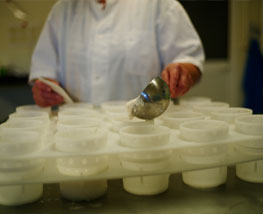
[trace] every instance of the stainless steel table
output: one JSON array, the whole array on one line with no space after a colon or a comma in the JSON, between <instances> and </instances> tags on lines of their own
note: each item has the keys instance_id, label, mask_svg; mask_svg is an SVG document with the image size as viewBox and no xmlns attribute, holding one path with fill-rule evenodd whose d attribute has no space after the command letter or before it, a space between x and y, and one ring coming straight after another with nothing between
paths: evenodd
<instances>
[{"instance_id":1,"label":"stainless steel table","mask_svg":"<svg viewBox=\"0 0 263 214\"><path fill-rule=\"evenodd\" d=\"M91 202L80 202L78 203L65 200L60 197L58 184L48 184L44 185L44 196L38 201L31 204L15 207L0 206L0 214L11 214L15 213L20 214L39 214L46 213L51 214L70 213L78 214L95 213L124 214L129 213L134 214L138 213L165 214L172 214L176 213L183 214L216 214L236 214L245 214L249 213L254 214L263 214L263 184L249 183L235 177L235 167L228 167L228 178L226 184L216 188L207 190L202 190L194 189L186 185L182 181L181 174L177 174L171 175L170 180L169 189L165 192L159 195L153 196L138 196L130 194L124 191L121 179L108 181L108 193L103 197Z\"/></svg>"}]
</instances>

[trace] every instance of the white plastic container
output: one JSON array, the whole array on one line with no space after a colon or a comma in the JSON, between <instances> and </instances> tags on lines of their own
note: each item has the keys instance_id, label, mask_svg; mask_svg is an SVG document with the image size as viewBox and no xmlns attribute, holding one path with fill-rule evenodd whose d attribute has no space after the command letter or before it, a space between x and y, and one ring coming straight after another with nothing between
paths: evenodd
<instances>
[{"instance_id":1,"label":"white plastic container","mask_svg":"<svg viewBox=\"0 0 263 214\"><path fill-rule=\"evenodd\" d=\"M36 201L42 197L43 191L43 184L37 184L22 184L16 185L0 186L0 204L7 206L14 206L26 204ZM42 161L38 160L31 161L31 160L23 160L18 161L6 160L7 161L1 160L0 167L0 180L7 180L16 182L17 181L19 182L37 176L41 176L42 169L43 165L42 166Z\"/></svg>"},{"instance_id":2,"label":"white plastic container","mask_svg":"<svg viewBox=\"0 0 263 214\"><path fill-rule=\"evenodd\" d=\"M72 158L61 158L57 159L57 168L60 173L65 175L72 176L76 177L76 181L78 177L97 174L102 172L106 170L108 166L107 157L103 156L74 156L74 154L78 154L86 152L95 151L102 149L106 145L107 133L106 131L97 127L89 127L71 126L71 129L59 129L56 134L55 139L56 149L60 151L65 152L72 154ZM75 201L92 200L105 194L107 187L107 180L101 180L99 181L86 181L66 182L60 183L60 188L62 197Z\"/></svg>"},{"instance_id":3,"label":"white plastic container","mask_svg":"<svg viewBox=\"0 0 263 214\"><path fill-rule=\"evenodd\" d=\"M101 104L101 109L105 112L109 112L113 110L113 111L117 109L122 109L126 110L126 105L127 101L123 101L125 100L121 101L108 101Z\"/></svg>"},{"instance_id":4,"label":"white plastic container","mask_svg":"<svg viewBox=\"0 0 263 214\"><path fill-rule=\"evenodd\" d=\"M138 195L154 195L159 194L166 191L168 189L169 183L169 174L163 174L161 175L157 175L141 176L135 177L123 178L123 186L126 191L133 194Z\"/></svg>"},{"instance_id":5,"label":"white plastic container","mask_svg":"<svg viewBox=\"0 0 263 214\"><path fill-rule=\"evenodd\" d=\"M238 107L228 107L230 108L225 108L211 112L211 118L215 120L219 120L227 122L231 124L233 124L236 118L242 116L247 115L251 115L253 113L251 109Z\"/></svg>"},{"instance_id":6,"label":"white plastic container","mask_svg":"<svg viewBox=\"0 0 263 214\"><path fill-rule=\"evenodd\" d=\"M122 166L127 169L135 171L144 171L151 172L160 170L168 166L170 159L170 157L171 153L166 151L164 152L157 151L153 152L148 152L128 153L120 155Z\"/></svg>"},{"instance_id":7,"label":"white plastic container","mask_svg":"<svg viewBox=\"0 0 263 214\"><path fill-rule=\"evenodd\" d=\"M50 123L49 114L47 112L37 111L22 111L20 112L16 112L9 115L9 120L15 119L18 120L34 120L41 121L46 128L49 129L50 127Z\"/></svg>"},{"instance_id":8,"label":"white plastic container","mask_svg":"<svg viewBox=\"0 0 263 214\"><path fill-rule=\"evenodd\" d=\"M229 126L226 122L213 120L197 120L195 121L191 121L183 123L180 126L180 137L185 140L199 143L208 142L212 142L217 140L221 140L226 138L228 134L229 130Z\"/></svg>"},{"instance_id":9,"label":"white plastic container","mask_svg":"<svg viewBox=\"0 0 263 214\"><path fill-rule=\"evenodd\" d=\"M169 152L153 152L149 153L126 154L121 156L121 163L123 168L134 171L145 172L155 172L159 170L163 169L169 166L170 156ZM123 178L123 186L126 191L133 194L140 195L152 195L159 194L167 190L169 183L169 174L156 174L158 175L141 176L135 177L131 177Z\"/></svg>"},{"instance_id":10,"label":"white plastic container","mask_svg":"<svg viewBox=\"0 0 263 214\"><path fill-rule=\"evenodd\" d=\"M40 107L36 105L24 105L16 107L16 112L29 112L36 111L45 112L49 114L50 116L51 114L51 107Z\"/></svg>"},{"instance_id":11,"label":"white plastic container","mask_svg":"<svg viewBox=\"0 0 263 214\"><path fill-rule=\"evenodd\" d=\"M257 115L253 115L243 116L235 119L236 130L241 133L249 135L262 136L263 136L262 129L263 131L263 115L261 114L255 114ZM259 146L262 146L260 143ZM250 147L249 145L248 147Z\"/></svg>"},{"instance_id":12,"label":"white plastic container","mask_svg":"<svg viewBox=\"0 0 263 214\"><path fill-rule=\"evenodd\" d=\"M120 130L120 134L121 138L120 143L125 146L139 148L145 148L155 146L159 146L167 144L169 142L170 132L168 128L159 126L149 125L144 125L140 126L129 126L125 127ZM142 153L138 152L138 153L125 154L120 157L121 161L122 167L129 170L137 171L141 171L153 172L153 174L157 171L166 167L169 165L169 154L166 152L147 152ZM162 174L160 175L154 175L123 178L123 186L125 190L133 194L140 195L151 195L158 194L165 191L168 187L169 183L169 174Z\"/></svg>"},{"instance_id":13,"label":"white plastic container","mask_svg":"<svg viewBox=\"0 0 263 214\"><path fill-rule=\"evenodd\" d=\"M248 142L243 142L239 143L239 146L237 146L237 150L242 153L253 155L263 154L263 115L257 114L259 115L253 115L243 116L236 118L235 123L236 127L236 131L237 131L243 134L254 136L260 136L260 139L255 140L251 140ZM237 177L248 182L263 183L263 160L258 160L260 161L255 161L239 164L236 165L236 173Z\"/></svg>"},{"instance_id":14,"label":"white plastic container","mask_svg":"<svg viewBox=\"0 0 263 214\"><path fill-rule=\"evenodd\" d=\"M223 108L229 108L230 105L228 103L222 102L213 102L215 101L203 104L195 104L197 105L193 106L193 110L196 112L202 113L208 115L206 116L211 116L211 113L217 110L221 110Z\"/></svg>"},{"instance_id":15,"label":"white plastic container","mask_svg":"<svg viewBox=\"0 0 263 214\"><path fill-rule=\"evenodd\" d=\"M119 108L114 108L105 112L104 111L107 120L110 121L114 120L117 117L125 117L127 116L128 118L129 112L127 110L121 107Z\"/></svg>"},{"instance_id":16,"label":"white plastic container","mask_svg":"<svg viewBox=\"0 0 263 214\"><path fill-rule=\"evenodd\" d=\"M237 177L243 180L248 182L259 183L263 183L263 178L262 180L263 172L263 160L258 160L260 161L255 161L239 164L236 165L236 173ZM263 152L262 150L261 152Z\"/></svg>"},{"instance_id":17,"label":"white plastic container","mask_svg":"<svg viewBox=\"0 0 263 214\"><path fill-rule=\"evenodd\" d=\"M19 130L29 130L41 132L47 128L45 124L44 125L42 121L35 120L25 119L10 118L12 119L9 119L4 123L0 125L0 127L11 128L13 128Z\"/></svg>"},{"instance_id":18,"label":"white plastic container","mask_svg":"<svg viewBox=\"0 0 263 214\"><path fill-rule=\"evenodd\" d=\"M77 178L77 177L91 175L97 174L102 172L106 170L108 167L107 157L103 156L99 156L101 157L82 157L62 158L58 158L57 161L57 168L60 173L64 175L73 176Z\"/></svg>"},{"instance_id":19,"label":"white plastic container","mask_svg":"<svg viewBox=\"0 0 263 214\"><path fill-rule=\"evenodd\" d=\"M0 131L0 157L6 157L20 155L31 153L40 149L41 147L41 136L39 132L24 130L11 129L1 128Z\"/></svg>"},{"instance_id":20,"label":"white plastic container","mask_svg":"<svg viewBox=\"0 0 263 214\"><path fill-rule=\"evenodd\" d=\"M236 173L237 177L245 181L257 183L263 183L263 178L262 180L263 172L263 160L260 160L256 161L252 161L236 165ZM256 148L244 146L240 145L236 147L237 152L238 152L241 154L262 156L263 152L263 148ZM254 145L258 145L256 144L260 142L259 141L255 141L253 142L249 142L252 143ZM261 146L262 144L263 138L261 141Z\"/></svg>"},{"instance_id":21,"label":"white plastic container","mask_svg":"<svg viewBox=\"0 0 263 214\"><path fill-rule=\"evenodd\" d=\"M105 179L93 181L87 181L83 180L81 181L77 181L81 176L94 175L102 172L106 170L108 166L107 157L72 157L74 158L58 159L57 162L57 167L59 172L64 175L70 176L74 176L77 180L74 182L62 182L59 184L62 197L74 201L87 201L92 200L98 198L102 196L106 193L107 189L107 180Z\"/></svg>"},{"instance_id":22,"label":"white plastic container","mask_svg":"<svg viewBox=\"0 0 263 214\"><path fill-rule=\"evenodd\" d=\"M97 110L91 109L73 108L67 108L58 112L58 118L59 120L63 119L72 118L79 118L79 117L88 119L89 118L94 118L101 119L102 117L102 116Z\"/></svg>"},{"instance_id":23,"label":"white plastic container","mask_svg":"<svg viewBox=\"0 0 263 214\"><path fill-rule=\"evenodd\" d=\"M40 175L42 166L40 161L32 160L8 160L8 158L31 153L36 151L40 149L40 133L38 132L31 131L14 128L6 128L2 127L0 130L0 180L19 181L38 175ZM26 184L22 185L18 185L0 186L0 204L12 206L30 203L37 200L42 196L43 186L42 184Z\"/></svg>"},{"instance_id":24,"label":"white plastic container","mask_svg":"<svg viewBox=\"0 0 263 214\"><path fill-rule=\"evenodd\" d=\"M193 108L195 105L200 104L206 104L211 102L212 101L211 98L207 97L195 96L192 97L184 98L179 99L179 102L180 106L184 107L185 108Z\"/></svg>"},{"instance_id":25,"label":"white plastic container","mask_svg":"<svg viewBox=\"0 0 263 214\"><path fill-rule=\"evenodd\" d=\"M174 112L172 113L168 113L162 117L163 123L163 125L169 127L167 128L175 129L179 129L180 124L184 123L183 122L195 120L200 120L205 119L205 115L201 114L202 113L190 112Z\"/></svg>"},{"instance_id":26,"label":"white plastic container","mask_svg":"<svg viewBox=\"0 0 263 214\"><path fill-rule=\"evenodd\" d=\"M80 109L87 110L91 109L90 110L94 109L94 107L91 103L81 102L77 102L73 103L67 103L59 106L59 111L61 112L68 109Z\"/></svg>"},{"instance_id":27,"label":"white plastic container","mask_svg":"<svg viewBox=\"0 0 263 214\"><path fill-rule=\"evenodd\" d=\"M128 101L109 101L101 104L101 108L102 112L106 115L106 118L109 122L110 121L115 118L119 116L123 116L123 117L127 115L128 117L129 113L126 107L126 102Z\"/></svg>"},{"instance_id":28,"label":"white plastic container","mask_svg":"<svg viewBox=\"0 0 263 214\"><path fill-rule=\"evenodd\" d=\"M16 112L9 115L9 118L20 118L24 119L39 120L47 122L49 121L49 114L47 112L41 111L23 111L19 112Z\"/></svg>"},{"instance_id":29,"label":"white plastic container","mask_svg":"<svg viewBox=\"0 0 263 214\"><path fill-rule=\"evenodd\" d=\"M192 112L192 109L190 108L186 108L185 106L181 105L177 105L172 102L171 101L168 107L165 112L161 115L161 117L166 114L168 113L183 112Z\"/></svg>"},{"instance_id":30,"label":"white plastic container","mask_svg":"<svg viewBox=\"0 0 263 214\"><path fill-rule=\"evenodd\" d=\"M48 134L48 128L46 124L39 120L35 120L16 118L12 118L10 119L9 119L4 123L0 125L0 129L5 130L12 133L12 132L19 131L31 131L36 132L38 133L40 137L40 142L42 146L46 141Z\"/></svg>"},{"instance_id":31,"label":"white plastic container","mask_svg":"<svg viewBox=\"0 0 263 214\"><path fill-rule=\"evenodd\" d=\"M30 203L34 202L38 200L42 197L43 191L43 184L26 184L22 185L18 185L4 186L0 186L0 203L1 205L10 206L16 206Z\"/></svg>"},{"instance_id":32,"label":"white plastic container","mask_svg":"<svg viewBox=\"0 0 263 214\"><path fill-rule=\"evenodd\" d=\"M155 146L161 146L167 144L169 140L170 135L170 131L169 128L163 126L149 125L144 125L140 126L129 126L125 127L120 130L120 141L121 145L122 145L135 148L145 148Z\"/></svg>"},{"instance_id":33,"label":"white plastic container","mask_svg":"<svg viewBox=\"0 0 263 214\"><path fill-rule=\"evenodd\" d=\"M112 117L111 124L111 130L115 132L119 133L120 130L124 127L125 127L133 125L139 126L144 125L152 125L154 124L153 120L144 120L136 118L130 119L127 114L123 115L119 115L113 118Z\"/></svg>"},{"instance_id":34,"label":"white plastic container","mask_svg":"<svg viewBox=\"0 0 263 214\"><path fill-rule=\"evenodd\" d=\"M218 168L206 169L193 171L185 172L182 173L182 176L184 183L192 187L197 188L204 189L209 188L213 188L226 182L227 172L227 167L216 167Z\"/></svg>"},{"instance_id":35,"label":"white plastic container","mask_svg":"<svg viewBox=\"0 0 263 214\"><path fill-rule=\"evenodd\" d=\"M56 133L55 137L56 149L60 151L73 153L89 151L87 152L98 150L106 146L107 135L107 131L103 129L101 129L97 127L71 127L71 129L67 130L60 130Z\"/></svg>"},{"instance_id":36,"label":"white plastic container","mask_svg":"<svg viewBox=\"0 0 263 214\"><path fill-rule=\"evenodd\" d=\"M217 144L212 144L215 142L226 138L228 135L229 128L227 123L221 121L207 120L200 120L198 121L193 121L182 123L180 126L180 137L185 140L194 143L205 143L203 147L192 148L184 149L181 156L183 160L189 163L193 164L197 164L205 168L207 167L208 169L191 171L182 173L183 180L186 184L195 188L210 188L218 186L225 183L227 175L227 167L223 167L209 168L208 166L212 164L217 164L224 161L226 154L227 146L219 143Z\"/></svg>"},{"instance_id":37,"label":"white plastic container","mask_svg":"<svg viewBox=\"0 0 263 214\"><path fill-rule=\"evenodd\" d=\"M57 125L56 127L58 131L61 130L61 131L68 130L70 131L71 130L75 128L89 128L93 127L96 128L101 127L101 120L100 120L96 118L90 118L72 117L65 117L58 119Z\"/></svg>"}]
</instances>

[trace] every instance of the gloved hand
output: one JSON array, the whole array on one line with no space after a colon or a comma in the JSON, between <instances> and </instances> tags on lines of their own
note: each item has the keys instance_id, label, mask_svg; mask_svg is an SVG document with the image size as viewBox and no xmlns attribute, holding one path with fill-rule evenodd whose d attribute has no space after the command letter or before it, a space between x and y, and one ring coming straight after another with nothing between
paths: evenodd
<instances>
[{"instance_id":1,"label":"gloved hand","mask_svg":"<svg viewBox=\"0 0 263 214\"><path fill-rule=\"evenodd\" d=\"M201 76L201 72L199 70L196 66L190 63L171 63L163 70L161 75L163 80L168 84L170 90L171 98L174 98L179 97L183 95L199 80Z\"/></svg>"},{"instance_id":2,"label":"gloved hand","mask_svg":"<svg viewBox=\"0 0 263 214\"><path fill-rule=\"evenodd\" d=\"M46 107L53 106L61 104L64 100L63 97L58 94L51 89L51 87L44 83L39 80L36 80L32 88L33 96L35 103L41 107ZM59 84L56 80L50 79L49 80L51 81L59 85Z\"/></svg>"}]
</instances>

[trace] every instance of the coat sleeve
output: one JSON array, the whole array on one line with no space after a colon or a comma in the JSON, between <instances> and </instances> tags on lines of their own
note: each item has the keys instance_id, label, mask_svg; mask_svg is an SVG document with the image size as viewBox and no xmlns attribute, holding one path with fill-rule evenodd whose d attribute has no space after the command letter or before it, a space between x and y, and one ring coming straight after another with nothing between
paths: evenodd
<instances>
[{"instance_id":1,"label":"coat sleeve","mask_svg":"<svg viewBox=\"0 0 263 214\"><path fill-rule=\"evenodd\" d=\"M193 25L188 15L184 9L179 2L172 0L168 0L164 1L160 0L159 9L157 17L156 28L157 33L158 49L161 59L161 63L164 68L168 63L182 62L186 62L191 63L198 67L203 72L203 64L205 57L203 46L198 34Z\"/></svg>"},{"instance_id":2,"label":"coat sleeve","mask_svg":"<svg viewBox=\"0 0 263 214\"><path fill-rule=\"evenodd\" d=\"M62 1L59 1L51 10L48 16L41 33L37 43L34 50L31 61L31 65L29 79L29 84L35 79L39 77L45 77L55 79L57 79L57 73L59 65L58 63L59 59L58 47L59 41L59 31L61 24L63 10L63 6Z\"/></svg>"}]
</instances>

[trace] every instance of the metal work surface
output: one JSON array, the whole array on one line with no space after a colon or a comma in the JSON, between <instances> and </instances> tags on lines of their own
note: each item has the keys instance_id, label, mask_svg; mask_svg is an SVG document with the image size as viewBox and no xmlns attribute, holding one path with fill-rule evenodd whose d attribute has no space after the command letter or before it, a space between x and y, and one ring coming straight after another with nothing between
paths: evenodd
<instances>
[{"instance_id":1,"label":"metal work surface","mask_svg":"<svg viewBox=\"0 0 263 214\"><path fill-rule=\"evenodd\" d=\"M15 207L0 206L0 214L31 214L35 213L42 214L42 213L55 214L65 213L70 214L98 213L131 214L141 213L162 214L178 213L183 214L216 214L246 214L248 213L259 214L263 213L263 184L250 183L241 180L236 177L234 167L229 167L228 172L228 176L226 184L214 189L204 190L193 189L182 182L181 174L175 174L170 176L169 190L159 195L151 196L138 196L127 193L123 188L121 179L113 180L108 180L108 190L106 195L99 199L89 202L73 202L65 200L60 197L59 188L58 184L45 184L43 197L38 201L31 204Z\"/></svg>"}]
</instances>

